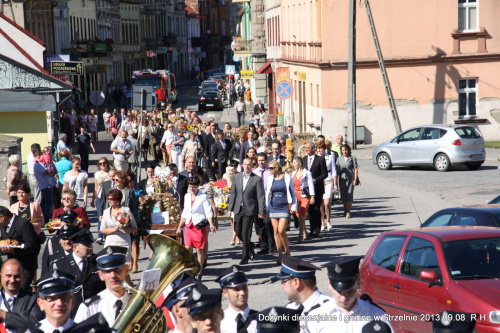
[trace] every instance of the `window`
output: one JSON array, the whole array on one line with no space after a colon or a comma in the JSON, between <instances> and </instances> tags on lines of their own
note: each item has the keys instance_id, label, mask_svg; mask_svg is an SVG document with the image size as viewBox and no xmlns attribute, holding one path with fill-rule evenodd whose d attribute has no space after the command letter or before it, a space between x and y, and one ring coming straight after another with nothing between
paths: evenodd
<instances>
[{"instance_id":1,"label":"window","mask_svg":"<svg viewBox=\"0 0 500 333\"><path fill-rule=\"evenodd\" d=\"M417 128L406 132L402 134L396 138L397 142L413 141L417 140L420 134L421 130L421 128Z\"/></svg>"},{"instance_id":2,"label":"window","mask_svg":"<svg viewBox=\"0 0 500 333\"><path fill-rule=\"evenodd\" d=\"M473 217L469 215L463 214L457 214L457 215L454 220L453 225L464 226L476 226L477 224L476 219Z\"/></svg>"},{"instance_id":3,"label":"window","mask_svg":"<svg viewBox=\"0 0 500 333\"><path fill-rule=\"evenodd\" d=\"M410 238L410 240L405 251L401 266L401 274L406 275L413 278L420 279L420 272L424 270L433 270L439 273L439 265L435 249L431 242L417 237Z\"/></svg>"},{"instance_id":4,"label":"window","mask_svg":"<svg viewBox=\"0 0 500 333\"><path fill-rule=\"evenodd\" d=\"M458 0L458 27L459 31L478 31L478 22L477 0Z\"/></svg>"},{"instance_id":5,"label":"window","mask_svg":"<svg viewBox=\"0 0 500 333\"><path fill-rule=\"evenodd\" d=\"M423 134L422 135L421 140L433 140L438 139L444 136L447 132L448 131L444 129L430 128L424 128Z\"/></svg>"},{"instance_id":6,"label":"window","mask_svg":"<svg viewBox=\"0 0 500 333\"><path fill-rule=\"evenodd\" d=\"M227 36L227 24L226 20L222 20L221 23L221 30L222 30L221 32L222 36Z\"/></svg>"},{"instance_id":7,"label":"window","mask_svg":"<svg viewBox=\"0 0 500 333\"><path fill-rule=\"evenodd\" d=\"M477 79L464 79L459 81L459 117L470 116L476 116L477 83Z\"/></svg>"},{"instance_id":8,"label":"window","mask_svg":"<svg viewBox=\"0 0 500 333\"><path fill-rule=\"evenodd\" d=\"M450 222L450 221L453 216L453 214L451 213L447 213L445 214L441 214L433 218L433 219L426 223L425 224L426 227L434 227L447 226Z\"/></svg>"},{"instance_id":9,"label":"window","mask_svg":"<svg viewBox=\"0 0 500 333\"><path fill-rule=\"evenodd\" d=\"M385 236L380 242L374 252L372 258L372 262L377 265L390 271L394 272L397 264L397 260L401 251L401 249L406 239L406 236L399 235L391 236Z\"/></svg>"}]
</instances>

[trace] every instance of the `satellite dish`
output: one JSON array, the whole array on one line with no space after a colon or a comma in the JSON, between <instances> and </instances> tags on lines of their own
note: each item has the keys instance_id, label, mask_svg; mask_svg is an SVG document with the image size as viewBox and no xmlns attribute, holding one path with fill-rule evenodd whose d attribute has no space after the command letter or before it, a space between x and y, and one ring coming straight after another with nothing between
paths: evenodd
<instances>
[{"instance_id":1,"label":"satellite dish","mask_svg":"<svg viewBox=\"0 0 500 333\"><path fill-rule=\"evenodd\" d=\"M93 105L98 106L99 106L104 103L105 99L105 97L104 93L98 90L94 90L90 95L90 101Z\"/></svg>"}]
</instances>

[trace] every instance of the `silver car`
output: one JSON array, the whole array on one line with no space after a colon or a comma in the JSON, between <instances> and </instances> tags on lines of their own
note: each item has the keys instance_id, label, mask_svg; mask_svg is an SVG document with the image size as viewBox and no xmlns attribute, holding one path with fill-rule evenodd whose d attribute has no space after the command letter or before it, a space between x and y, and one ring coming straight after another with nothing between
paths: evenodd
<instances>
[{"instance_id":1,"label":"silver car","mask_svg":"<svg viewBox=\"0 0 500 333\"><path fill-rule=\"evenodd\" d=\"M427 126L419 126L408 129L390 140L377 146L372 155L373 159L373 163L378 165L379 169L383 170L387 170L393 166L432 166L439 171L446 171L452 166L460 164L464 164L470 169L477 169L484 163L486 155L483 137L479 131L474 127L463 125L429 125Z\"/></svg>"}]
</instances>

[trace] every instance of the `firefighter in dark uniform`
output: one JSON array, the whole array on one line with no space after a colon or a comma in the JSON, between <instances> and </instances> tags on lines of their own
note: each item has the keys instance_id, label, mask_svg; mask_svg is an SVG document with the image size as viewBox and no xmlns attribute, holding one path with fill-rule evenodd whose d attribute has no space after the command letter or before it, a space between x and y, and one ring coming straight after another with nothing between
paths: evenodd
<instances>
[{"instance_id":1,"label":"firefighter in dark uniform","mask_svg":"<svg viewBox=\"0 0 500 333\"><path fill-rule=\"evenodd\" d=\"M72 235L76 233L80 230L77 226L71 225L72 222L76 221L77 215L71 212L64 212L60 217L61 221L69 224L67 224L62 226L60 230L59 229L59 234L47 240L45 248L42 257L41 271L41 275L45 275L49 270L49 266L52 261L59 259L71 253L72 251L72 243L69 239Z\"/></svg>"}]
</instances>

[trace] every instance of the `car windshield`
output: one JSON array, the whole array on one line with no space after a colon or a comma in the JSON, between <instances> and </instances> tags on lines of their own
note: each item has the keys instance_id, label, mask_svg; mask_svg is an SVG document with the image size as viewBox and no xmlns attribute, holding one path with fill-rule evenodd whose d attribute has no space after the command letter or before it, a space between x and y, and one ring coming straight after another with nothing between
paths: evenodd
<instances>
[{"instance_id":1,"label":"car windshield","mask_svg":"<svg viewBox=\"0 0 500 333\"><path fill-rule=\"evenodd\" d=\"M217 92L213 91L206 91L208 92L204 92L203 95L205 97L217 97Z\"/></svg>"},{"instance_id":2,"label":"car windshield","mask_svg":"<svg viewBox=\"0 0 500 333\"><path fill-rule=\"evenodd\" d=\"M458 127L460 128L456 128L455 131L461 138L466 139L476 139L481 137L481 134L473 127Z\"/></svg>"},{"instance_id":3,"label":"car windshield","mask_svg":"<svg viewBox=\"0 0 500 333\"><path fill-rule=\"evenodd\" d=\"M480 238L446 242L443 244L445 259L450 276L452 280L466 280L481 279L500 278L500 238Z\"/></svg>"},{"instance_id":4,"label":"car windshield","mask_svg":"<svg viewBox=\"0 0 500 333\"><path fill-rule=\"evenodd\" d=\"M153 89L160 89L161 87L161 79L159 78L152 78L136 77L135 80L135 84L140 85L152 85L153 87Z\"/></svg>"}]
</instances>

